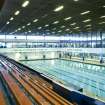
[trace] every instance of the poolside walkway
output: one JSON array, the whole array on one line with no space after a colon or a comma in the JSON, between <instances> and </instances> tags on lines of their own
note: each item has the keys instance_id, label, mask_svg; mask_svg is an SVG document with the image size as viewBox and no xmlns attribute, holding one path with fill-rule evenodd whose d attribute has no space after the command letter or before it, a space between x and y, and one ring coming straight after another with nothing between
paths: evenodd
<instances>
[{"instance_id":1,"label":"poolside walkway","mask_svg":"<svg viewBox=\"0 0 105 105\"><path fill-rule=\"evenodd\" d=\"M93 59L85 59L83 62L82 58L76 57L72 57L71 59L69 58L62 58L60 59L67 60L74 61L83 63L88 64L96 65L101 66L105 66L105 63L100 64L99 60Z\"/></svg>"}]
</instances>

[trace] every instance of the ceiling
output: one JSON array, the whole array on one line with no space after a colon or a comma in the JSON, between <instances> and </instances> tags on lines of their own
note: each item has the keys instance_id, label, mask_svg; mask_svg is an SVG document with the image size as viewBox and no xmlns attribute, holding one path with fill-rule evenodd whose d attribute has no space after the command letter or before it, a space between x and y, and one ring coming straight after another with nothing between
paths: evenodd
<instances>
[{"instance_id":1,"label":"ceiling","mask_svg":"<svg viewBox=\"0 0 105 105\"><path fill-rule=\"evenodd\" d=\"M28 0L29 1L29 5L26 7L22 7L22 5L26 0L5 0L4 6L0 12L0 33L3 34L17 34L21 35L26 34L39 35L64 35L73 33L90 32L105 31L105 0L76 0L78 1L72 0ZM53 10L60 6L64 6L64 8L60 11L56 12ZM13 14L18 10L20 13L17 15ZM37 22L32 22L36 19L38 19Z\"/></svg>"},{"instance_id":2,"label":"ceiling","mask_svg":"<svg viewBox=\"0 0 105 105\"><path fill-rule=\"evenodd\" d=\"M0 0L0 9L1 9L4 3L4 0Z\"/></svg>"}]
</instances>

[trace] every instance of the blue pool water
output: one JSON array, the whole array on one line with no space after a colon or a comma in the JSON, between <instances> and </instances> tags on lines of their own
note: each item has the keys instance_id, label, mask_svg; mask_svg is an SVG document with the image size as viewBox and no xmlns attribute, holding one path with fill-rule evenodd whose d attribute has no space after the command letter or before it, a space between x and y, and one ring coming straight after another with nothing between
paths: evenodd
<instances>
[{"instance_id":1,"label":"blue pool water","mask_svg":"<svg viewBox=\"0 0 105 105\"><path fill-rule=\"evenodd\" d=\"M20 62L22 63L37 71L48 75L54 79L55 80L62 82L65 86L69 87L69 84L73 84L79 87L83 88L83 93L89 96L100 99L104 101L105 101L105 67L98 66L94 65L85 64L76 62L61 60L39 60L35 61L24 61Z\"/></svg>"}]
</instances>

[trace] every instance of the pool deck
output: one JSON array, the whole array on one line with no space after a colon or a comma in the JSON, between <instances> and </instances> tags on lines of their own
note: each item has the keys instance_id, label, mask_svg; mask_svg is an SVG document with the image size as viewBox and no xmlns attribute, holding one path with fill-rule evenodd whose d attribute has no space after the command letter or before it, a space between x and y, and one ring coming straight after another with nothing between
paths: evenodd
<instances>
[{"instance_id":1,"label":"pool deck","mask_svg":"<svg viewBox=\"0 0 105 105\"><path fill-rule=\"evenodd\" d=\"M70 58L72 59L68 58L61 58L62 60L66 60L78 62L88 64L100 66L104 66L105 68L105 63L100 64L99 60L91 59L85 59L84 62L81 58L75 57Z\"/></svg>"}]
</instances>

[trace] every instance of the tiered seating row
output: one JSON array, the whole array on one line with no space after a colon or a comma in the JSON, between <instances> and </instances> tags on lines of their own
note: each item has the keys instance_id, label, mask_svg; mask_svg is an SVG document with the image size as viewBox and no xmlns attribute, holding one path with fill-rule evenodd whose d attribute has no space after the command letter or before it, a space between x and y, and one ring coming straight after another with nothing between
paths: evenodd
<instances>
[{"instance_id":1,"label":"tiered seating row","mask_svg":"<svg viewBox=\"0 0 105 105\"><path fill-rule=\"evenodd\" d=\"M3 60L3 64L7 69L8 70L1 71L1 75L2 74L4 80L5 80L13 94L18 104L19 105L37 105L35 104L40 105L73 105L73 104L69 102L60 96L52 90L52 86L46 82L42 79L37 76L35 76L28 71L24 71L20 70L21 69L17 67L9 62L5 60ZM18 83L21 84L24 89L28 94L28 95L32 97L36 103L33 104L32 100L30 100L30 98L22 91L18 85Z\"/></svg>"}]
</instances>

